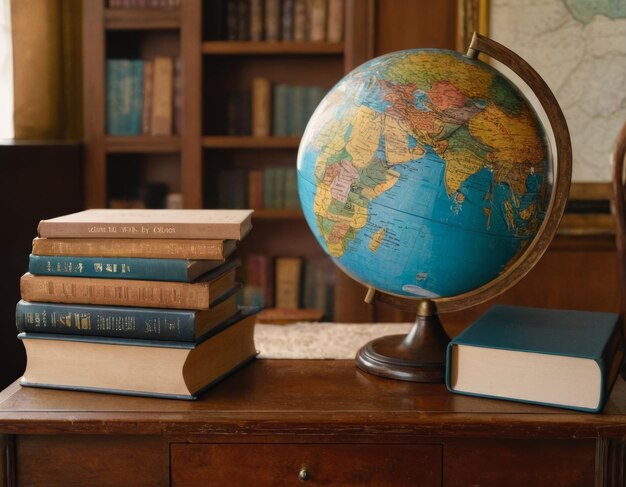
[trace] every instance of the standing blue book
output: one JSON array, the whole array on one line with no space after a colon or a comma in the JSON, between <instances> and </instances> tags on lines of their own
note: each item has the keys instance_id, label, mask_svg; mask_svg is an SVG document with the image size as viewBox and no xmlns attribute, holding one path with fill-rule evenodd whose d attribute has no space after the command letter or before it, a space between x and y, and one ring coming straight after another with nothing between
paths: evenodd
<instances>
[{"instance_id":1,"label":"standing blue book","mask_svg":"<svg viewBox=\"0 0 626 487\"><path fill-rule=\"evenodd\" d=\"M225 263L215 260L154 259L148 258L58 256L31 255L29 257L29 273L36 275L115 278L162 281L191 282L207 272L210 271Z\"/></svg>"},{"instance_id":2,"label":"standing blue book","mask_svg":"<svg viewBox=\"0 0 626 487\"><path fill-rule=\"evenodd\" d=\"M616 313L559 310L496 305L449 343L447 354L446 384L449 390L456 393L554 406L589 412L598 412L602 410L617 376L623 357L624 344L621 318Z\"/></svg>"},{"instance_id":3,"label":"standing blue book","mask_svg":"<svg viewBox=\"0 0 626 487\"><path fill-rule=\"evenodd\" d=\"M106 88L107 104L107 134L117 136L124 136L141 135L143 92L143 60L112 59L107 61L107 84Z\"/></svg>"}]
</instances>

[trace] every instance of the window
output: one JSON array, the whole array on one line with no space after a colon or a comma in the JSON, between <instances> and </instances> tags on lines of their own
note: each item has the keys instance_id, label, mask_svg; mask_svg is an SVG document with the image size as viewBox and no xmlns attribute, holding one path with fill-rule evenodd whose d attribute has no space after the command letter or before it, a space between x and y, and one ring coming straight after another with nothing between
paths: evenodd
<instances>
[{"instance_id":1,"label":"window","mask_svg":"<svg viewBox=\"0 0 626 487\"><path fill-rule=\"evenodd\" d=\"M13 68L10 6L10 0L0 0L0 139L12 139L14 136L13 111Z\"/></svg>"}]
</instances>

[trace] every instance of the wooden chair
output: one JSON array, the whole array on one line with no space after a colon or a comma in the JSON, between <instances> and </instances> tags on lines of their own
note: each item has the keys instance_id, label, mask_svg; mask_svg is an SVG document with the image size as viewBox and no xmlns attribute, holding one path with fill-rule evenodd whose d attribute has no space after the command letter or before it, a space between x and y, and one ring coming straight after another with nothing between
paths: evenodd
<instances>
[{"instance_id":1,"label":"wooden chair","mask_svg":"<svg viewBox=\"0 0 626 487\"><path fill-rule=\"evenodd\" d=\"M616 246L620 287L620 314L623 320L626 321L626 212L624 167L626 156L626 122L618 135L614 148L611 161L612 167L613 200L611 206L612 212L614 216L616 224ZM620 375L626 380L626 359L621 365ZM626 325L622 325L625 326L624 332L626 338Z\"/></svg>"},{"instance_id":2,"label":"wooden chair","mask_svg":"<svg viewBox=\"0 0 626 487\"><path fill-rule=\"evenodd\" d=\"M612 175L613 193L612 210L616 223L616 244L621 287L620 294L620 310L622 318L626 320L626 211L624 169L626 154L626 123L622 128L617 138L612 156Z\"/></svg>"}]
</instances>

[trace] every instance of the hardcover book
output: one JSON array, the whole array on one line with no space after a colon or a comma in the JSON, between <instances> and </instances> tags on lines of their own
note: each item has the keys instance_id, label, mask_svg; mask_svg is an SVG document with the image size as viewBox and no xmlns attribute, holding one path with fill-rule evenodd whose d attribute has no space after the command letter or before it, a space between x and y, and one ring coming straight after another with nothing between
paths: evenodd
<instances>
[{"instance_id":1,"label":"hardcover book","mask_svg":"<svg viewBox=\"0 0 626 487\"><path fill-rule=\"evenodd\" d=\"M16 307L16 327L19 332L38 333L70 334L122 338L195 342L237 313L237 296L240 286L235 286L216 300L211 309L199 311L133 307L79 305L20 301Z\"/></svg>"},{"instance_id":2,"label":"hardcover book","mask_svg":"<svg viewBox=\"0 0 626 487\"><path fill-rule=\"evenodd\" d=\"M228 239L241 240L252 228L251 218L252 210L211 210L197 209L193 210L149 209L91 209L39 222L38 236L48 238L94 238L191 239Z\"/></svg>"},{"instance_id":3,"label":"hardcover book","mask_svg":"<svg viewBox=\"0 0 626 487\"><path fill-rule=\"evenodd\" d=\"M214 260L155 259L151 258L97 257L67 256L40 256L31 254L29 258L29 273L36 275L63 276L153 280L160 281L191 282L206 273L222 265L222 261Z\"/></svg>"},{"instance_id":4,"label":"hardcover book","mask_svg":"<svg viewBox=\"0 0 626 487\"><path fill-rule=\"evenodd\" d=\"M270 79L265 78L254 78L252 81L252 135L258 137L266 137L270 136L271 130L271 107L272 103L271 96L272 87Z\"/></svg>"},{"instance_id":5,"label":"hardcover book","mask_svg":"<svg viewBox=\"0 0 626 487\"><path fill-rule=\"evenodd\" d=\"M198 310L209 309L216 300L235 285L237 261L229 262L206 274L196 281L190 283L182 282L95 278L35 275L26 272L20 279L21 298L26 301L121 306L131 306L157 308L192 309Z\"/></svg>"},{"instance_id":6,"label":"hardcover book","mask_svg":"<svg viewBox=\"0 0 626 487\"><path fill-rule=\"evenodd\" d=\"M115 257L208 260L224 261L236 248L236 240L177 239L152 239L132 238L122 239L112 238L108 239L92 238L34 238L32 246L33 255L62 256Z\"/></svg>"},{"instance_id":7,"label":"hardcover book","mask_svg":"<svg viewBox=\"0 0 626 487\"><path fill-rule=\"evenodd\" d=\"M302 258L298 257L277 257L275 263L275 306L278 308L298 308L300 304L302 269Z\"/></svg>"},{"instance_id":8,"label":"hardcover book","mask_svg":"<svg viewBox=\"0 0 626 487\"><path fill-rule=\"evenodd\" d=\"M496 305L450 342L447 353L446 384L450 391L463 394L519 401L597 413L602 410L618 373L623 357L623 335L621 318L616 313L559 310Z\"/></svg>"},{"instance_id":9,"label":"hardcover book","mask_svg":"<svg viewBox=\"0 0 626 487\"><path fill-rule=\"evenodd\" d=\"M114 339L48 334L22 333L18 335L25 345L27 357L27 366L21 381L22 386L39 387L185 399L194 399L206 389L253 359L257 354L254 343L255 310L247 310L239 315L236 322L227 324L199 343Z\"/></svg>"},{"instance_id":10,"label":"hardcover book","mask_svg":"<svg viewBox=\"0 0 626 487\"><path fill-rule=\"evenodd\" d=\"M276 41L280 40L280 33L281 27L280 18L281 14L280 7L280 0L266 0L265 3L264 21L265 40L270 41Z\"/></svg>"},{"instance_id":11,"label":"hardcover book","mask_svg":"<svg viewBox=\"0 0 626 487\"><path fill-rule=\"evenodd\" d=\"M151 125L151 135L158 136L166 136L172 134L173 120L173 78L174 74L173 59L168 57L155 57L153 63L153 97L150 127Z\"/></svg>"},{"instance_id":12,"label":"hardcover book","mask_svg":"<svg viewBox=\"0 0 626 487\"><path fill-rule=\"evenodd\" d=\"M106 70L107 110L106 117L107 133L114 136L137 135L141 134L142 121L143 75L143 60L112 59L107 61Z\"/></svg>"}]
</instances>

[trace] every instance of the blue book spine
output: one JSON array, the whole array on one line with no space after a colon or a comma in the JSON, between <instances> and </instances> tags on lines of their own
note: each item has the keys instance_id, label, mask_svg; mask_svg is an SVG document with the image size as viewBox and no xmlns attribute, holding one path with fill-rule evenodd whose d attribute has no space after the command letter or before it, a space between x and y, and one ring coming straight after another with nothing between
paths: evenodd
<instances>
[{"instance_id":1,"label":"blue book spine","mask_svg":"<svg viewBox=\"0 0 626 487\"><path fill-rule=\"evenodd\" d=\"M287 99L288 87L283 84L277 84L274 86L273 101L273 136L284 136L288 135L287 122Z\"/></svg>"},{"instance_id":2,"label":"blue book spine","mask_svg":"<svg viewBox=\"0 0 626 487\"><path fill-rule=\"evenodd\" d=\"M47 333L154 340L192 342L196 340L195 321L197 312L184 310L99 306L89 306L26 302L22 300L16 305L16 327L19 332L40 333Z\"/></svg>"},{"instance_id":3,"label":"blue book spine","mask_svg":"<svg viewBox=\"0 0 626 487\"><path fill-rule=\"evenodd\" d=\"M31 254L29 258L29 273L37 275L68 276L77 277L115 278L183 282L190 282L188 268L190 260L168 259L124 258L77 257L73 256L43 256Z\"/></svg>"},{"instance_id":4,"label":"blue book spine","mask_svg":"<svg viewBox=\"0 0 626 487\"><path fill-rule=\"evenodd\" d=\"M143 80L144 62L141 60L133 60L131 64L132 91L130 103L129 120L129 135L141 135L142 131L142 123L143 87Z\"/></svg>"},{"instance_id":5,"label":"blue book spine","mask_svg":"<svg viewBox=\"0 0 626 487\"><path fill-rule=\"evenodd\" d=\"M290 114L291 118L291 135L295 136L299 136L303 134L306 123L308 120L306 110L306 101L307 87L301 86L290 86L291 106Z\"/></svg>"},{"instance_id":6,"label":"blue book spine","mask_svg":"<svg viewBox=\"0 0 626 487\"><path fill-rule=\"evenodd\" d=\"M106 67L106 130L109 135L116 135L121 132L120 115L120 86L119 82L122 65L120 60L107 60Z\"/></svg>"}]
</instances>

